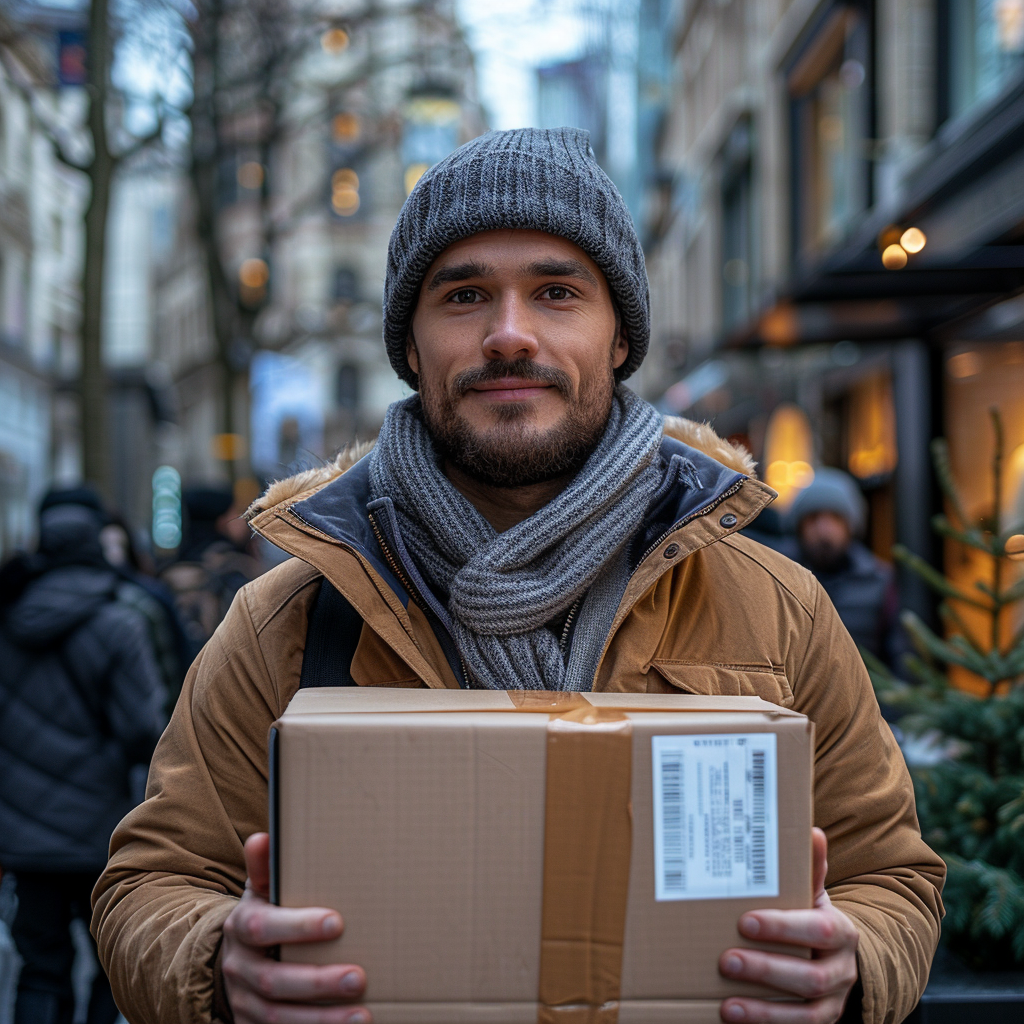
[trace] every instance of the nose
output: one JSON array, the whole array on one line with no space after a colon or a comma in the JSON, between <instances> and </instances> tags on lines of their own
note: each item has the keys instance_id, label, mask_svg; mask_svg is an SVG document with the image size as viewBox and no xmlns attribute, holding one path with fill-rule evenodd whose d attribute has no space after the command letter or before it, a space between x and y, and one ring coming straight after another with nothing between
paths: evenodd
<instances>
[{"instance_id":1,"label":"nose","mask_svg":"<svg viewBox=\"0 0 1024 1024\"><path fill-rule=\"evenodd\" d=\"M493 315L483 342L484 357L491 360L513 360L521 358L535 358L539 345L532 326L528 308L519 296L505 294L493 307Z\"/></svg>"}]
</instances>

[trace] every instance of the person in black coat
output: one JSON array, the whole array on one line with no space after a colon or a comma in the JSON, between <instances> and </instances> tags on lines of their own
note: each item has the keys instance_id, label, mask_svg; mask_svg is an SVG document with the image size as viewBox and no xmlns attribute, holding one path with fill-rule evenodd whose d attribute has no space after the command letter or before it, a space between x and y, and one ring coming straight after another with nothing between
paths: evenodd
<instances>
[{"instance_id":1,"label":"person in black coat","mask_svg":"<svg viewBox=\"0 0 1024 1024\"><path fill-rule=\"evenodd\" d=\"M74 952L69 926L75 916L88 920L90 891L107 860L109 837L119 821L133 806L130 783L131 767L148 762L162 729L163 689L144 615L118 595L129 583L103 559L99 533L106 520L97 504L43 502L38 554L12 560L0 574L0 867L15 874L18 909L11 933L24 963L18 985L14 1024L71 1024L74 1008L71 974ZM118 1014L102 969L96 976L90 998L88 1024L111 1024Z\"/></svg>"}]
</instances>

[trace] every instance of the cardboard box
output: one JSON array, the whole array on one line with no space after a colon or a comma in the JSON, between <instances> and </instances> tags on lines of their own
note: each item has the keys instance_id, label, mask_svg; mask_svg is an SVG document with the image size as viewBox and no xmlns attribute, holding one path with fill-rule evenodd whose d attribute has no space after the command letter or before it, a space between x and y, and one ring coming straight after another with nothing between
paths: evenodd
<instances>
[{"instance_id":1,"label":"cardboard box","mask_svg":"<svg viewBox=\"0 0 1024 1024\"><path fill-rule=\"evenodd\" d=\"M810 907L813 725L803 716L753 697L345 688L300 690L271 732L272 899L284 906L328 906L342 913L346 932L337 942L287 946L281 954L292 961L360 963L368 974L367 1002L377 1024L525 1024L554 1021L637 1024L718 1021L721 998L761 991L722 979L716 965L722 950L742 943L735 924L746 909Z\"/></svg>"}]
</instances>

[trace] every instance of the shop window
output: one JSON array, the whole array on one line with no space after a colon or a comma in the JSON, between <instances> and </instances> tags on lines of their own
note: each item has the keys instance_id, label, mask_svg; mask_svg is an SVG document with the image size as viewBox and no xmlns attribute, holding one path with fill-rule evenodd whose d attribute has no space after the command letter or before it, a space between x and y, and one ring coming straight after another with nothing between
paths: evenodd
<instances>
[{"instance_id":1,"label":"shop window","mask_svg":"<svg viewBox=\"0 0 1024 1024\"><path fill-rule=\"evenodd\" d=\"M799 492L813 481L814 442L812 429L806 413L796 405L786 403L776 407L769 419L766 429L763 461L765 482L778 492L777 505L781 512L787 510Z\"/></svg>"},{"instance_id":2,"label":"shop window","mask_svg":"<svg viewBox=\"0 0 1024 1024\"><path fill-rule=\"evenodd\" d=\"M749 123L743 120L731 133L722 154L722 309L723 327L727 331L740 327L752 317L755 282L754 205L752 163L752 131Z\"/></svg>"},{"instance_id":3,"label":"shop window","mask_svg":"<svg viewBox=\"0 0 1024 1024\"><path fill-rule=\"evenodd\" d=\"M947 0L949 80L949 107L951 115L956 116L997 94L1024 70L1024 0Z\"/></svg>"},{"instance_id":4,"label":"shop window","mask_svg":"<svg viewBox=\"0 0 1024 1024\"><path fill-rule=\"evenodd\" d=\"M989 409L999 409L1004 433L1004 457L998 482L1001 532L1024 532L1024 340L997 343L965 345L951 350L945 363L947 431L952 473L964 502L964 512L971 525L992 521L996 505L997 482L993 470L994 437ZM992 561L950 538L945 545L946 571L961 590L971 593L976 583L992 585ZM956 604L955 609L983 646L989 645L990 619L972 607ZM1000 623L1000 640L1004 647L1024 624L1024 613L1007 610ZM953 668L952 677L959 686L978 692L988 692L984 682L962 668ZM1012 569L1016 577L1024 576L1024 564Z\"/></svg>"},{"instance_id":5,"label":"shop window","mask_svg":"<svg viewBox=\"0 0 1024 1024\"><path fill-rule=\"evenodd\" d=\"M896 429L891 377L887 372L873 373L852 386L849 397L847 466L851 474L862 481L872 481L892 473L897 464Z\"/></svg>"},{"instance_id":6,"label":"shop window","mask_svg":"<svg viewBox=\"0 0 1024 1024\"><path fill-rule=\"evenodd\" d=\"M870 24L868 10L839 5L826 17L818 31L800 51L788 74L791 109L793 164L793 239L797 263L805 263L843 240L870 204L869 140L871 131Z\"/></svg>"}]
</instances>

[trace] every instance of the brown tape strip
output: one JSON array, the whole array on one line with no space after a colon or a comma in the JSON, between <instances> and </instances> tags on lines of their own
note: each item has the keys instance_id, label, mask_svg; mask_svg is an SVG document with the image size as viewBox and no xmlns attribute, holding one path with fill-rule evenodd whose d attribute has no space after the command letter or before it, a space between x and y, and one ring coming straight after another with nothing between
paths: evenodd
<instances>
[{"instance_id":1,"label":"brown tape strip","mask_svg":"<svg viewBox=\"0 0 1024 1024\"><path fill-rule=\"evenodd\" d=\"M549 722L547 737L547 770L543 894L538 1024L613 1024L617 1021L632 839L631 801L632 725L621 712L592 706L585 699Z\"/></svg>"}]
</instances>

